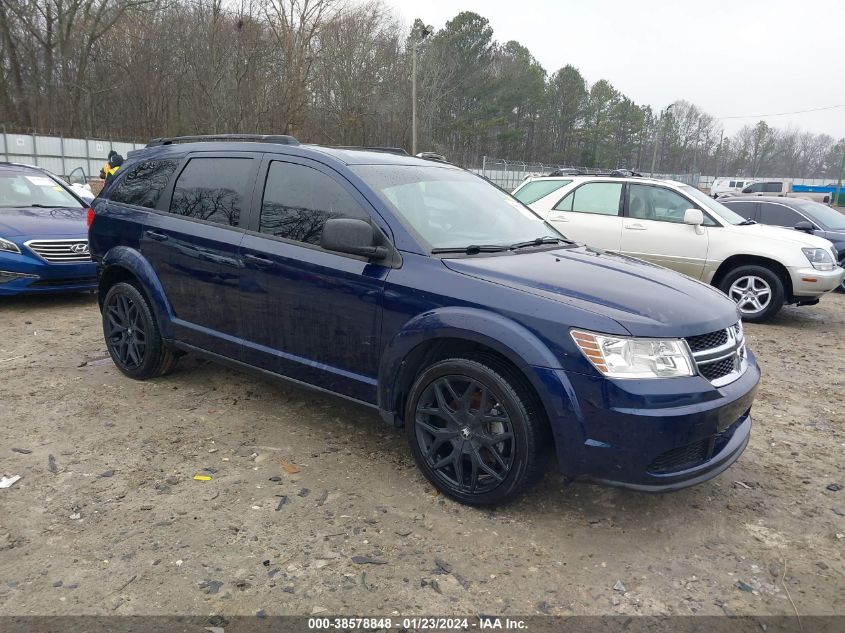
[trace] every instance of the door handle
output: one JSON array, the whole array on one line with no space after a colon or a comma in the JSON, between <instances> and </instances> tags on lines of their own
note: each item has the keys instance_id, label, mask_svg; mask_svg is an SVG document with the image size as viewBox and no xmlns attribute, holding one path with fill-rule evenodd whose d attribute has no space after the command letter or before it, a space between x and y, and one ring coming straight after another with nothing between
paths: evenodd
<instances>
[{"instance_id":1,"label":"door handle","mask_svg":"<svg viewBox=\"0 0 845 633\"><path fill-rule=\"evenodd\" d=\"M244 259L254 264L259 267L268 267L274 264L273 260L248 253L244 255Z\"/></svg>"},{"instance_id":2,"label":"door handle","mask_svg":"<svg viewBox=\"0 0 845 633\"><path fill-rule=\"evenodd\" d=\"M632 224L627 224L626 223L625 228L631 230L647 230L647 227L639 223L630 223Z\"/></svg>"},{"instance_id":3,"label":"door handle","mask_svg":"<svg viewBox=\"0 0 845 633\"><path fill-rule=\"evenodd\" d=\"M145 236L146 236L153 240L162 242L169 240L168 235L156 231L150 230L145 231Z\"/></svg>"}]
</instances>

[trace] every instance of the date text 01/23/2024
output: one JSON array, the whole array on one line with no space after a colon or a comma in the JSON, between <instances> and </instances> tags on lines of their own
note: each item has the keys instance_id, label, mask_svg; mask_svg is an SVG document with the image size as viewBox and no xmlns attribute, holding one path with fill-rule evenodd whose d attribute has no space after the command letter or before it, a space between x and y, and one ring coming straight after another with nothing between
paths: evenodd
<instances>
[{"instance_id":1,"label":"date text 01/23/2024","mask_svg":"<svg viewBox=\"0 0 845 633\"><path fill-rule=\"evenodd\" d=\"M481 630L526 630L526 621L516 618L501 618L493 616L479 616L476 620L468 618L438 617L410 617L398 619L379 617L338 617L308 618L308 630L389 629L393 628L409 630L467 630L473 628Z\"/></svg>"}]
</instances>

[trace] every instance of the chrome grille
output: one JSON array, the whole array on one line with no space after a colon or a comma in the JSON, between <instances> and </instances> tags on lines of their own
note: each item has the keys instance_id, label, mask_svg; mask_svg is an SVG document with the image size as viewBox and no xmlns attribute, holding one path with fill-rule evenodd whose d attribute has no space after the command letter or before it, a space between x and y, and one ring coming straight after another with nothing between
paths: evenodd
<instances>
[{"instance_id":1,"label":"chrome grille","mask_svg":"<svg viewBox=\"0 0 845 633\"><path fill-rule=\"evenodd\" d=\"M747 357L742 326L740 322L728 328L700 335L691 336L686 339L700 374L716 386L722 386L734 381L742 375L747 367Z\"/></svg>"},{"instance_id":2,"label":"chrome grille","mask_svg":"<svg viewBox=\"0 0 845 633\"><path fill-rule=\"evenodd\" d=\"M57 239L53 240L31 240L24 243L27 247L44 260L50 263L80 263L92 261L89 250L87 239Z\"/></svg>"}]
</instances>

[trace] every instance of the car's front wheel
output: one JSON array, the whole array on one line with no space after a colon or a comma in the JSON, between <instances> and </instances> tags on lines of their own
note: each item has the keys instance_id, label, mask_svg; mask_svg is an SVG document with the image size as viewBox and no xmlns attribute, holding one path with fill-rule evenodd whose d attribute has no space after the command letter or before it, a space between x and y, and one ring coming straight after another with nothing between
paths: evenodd
<instances>
[{"instance_id":1,"label":"car's front wheel","mask_svg":"<svg viewBox=\"0 0 845 633\"><path fill-rule=\"evenodd\" d=\"M113 361L121 372L132 378L141 380L161 376L172 370L178 359L173 350L167 347L160 334L157 323L147 300L135 285L127 282L118 282L109 289L103 302L102 317L104 335L108 351Z\"/></svg>"},{"instance_id":2,"label":"car's front wheel","mask_svg":"<svg viewBox=\"0 0 845 633\"><path fill-rule=\"evenodd\" d=\"M545 464L544 456L548 426L529 389L513 370L490 359L474 360L463 358L453 358L432 364L418 376L410 390L405 413L406 434L415 460L426 477L440 491L461 502L476 505L497 504L513 498L541 475Z\"/></svg>"},{"instance_id":3,"label":"car's front wheel","mask_svg":"<svg viewBox=\"0 0 845 633\"><path fill-rule=\"evenodd\" d=\"M758 265L746 265L735 268L726 274L719 285L720 289L736 303L742 315L743 320L751 322L762 322L771 318L782 308L785 298L784 284L779 276L771 269Z\"/></svg>"}]
</instances>

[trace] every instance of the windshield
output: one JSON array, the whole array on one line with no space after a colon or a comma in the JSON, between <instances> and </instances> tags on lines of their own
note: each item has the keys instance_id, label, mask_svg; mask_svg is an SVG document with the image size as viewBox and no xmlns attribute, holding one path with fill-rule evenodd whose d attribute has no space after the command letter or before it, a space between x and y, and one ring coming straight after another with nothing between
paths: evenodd
<instances>
[{"instance_id":1,"label":"windshield","mask_svg":"<svg viewBox=\"0 0 845 633\"><path fill-rule=\"evenodd\" d=\"M678 188L696 201L707 210L720 218L729 224L736 225L746 222L747 220L730 209L694 187L687 185L683 185Z\"/></svg>"},{"instance_id":2,"label":"windshield","mask_svg":"<svg viewBox=\"0 0 845 633\"><path fill-rule=\"evenodd\" d=\"M476 175L458 169L407 165L361 165L351 167L403 221L417 233L430 249L460 248L489 245L505 246L546 236L563 237L556 230L511 196Z\"/></svg>"},{"instance_id":3,"label":"windshield","mask_svg":"<svg viewBox=\"0 0 845 633\"><path fill-rule=\"evenodd\" d=\"M0 207L30 207L34 206L51 207L78 207L82 206L78 200L64 189L58 182L47 176L37 172L0 171Z\"/></svg>"},{"instance_id":4,"label":"windshield","mask_svg":"<svg viewBox=\"0 0 845 633\"><path fill-rule=\"evenodd\" d=\"M807 200L792 199L790 202L795 208L809 216L825 230L845 230L845 216L837 210L820 203Z\"/></svg>"}]
</instances>

